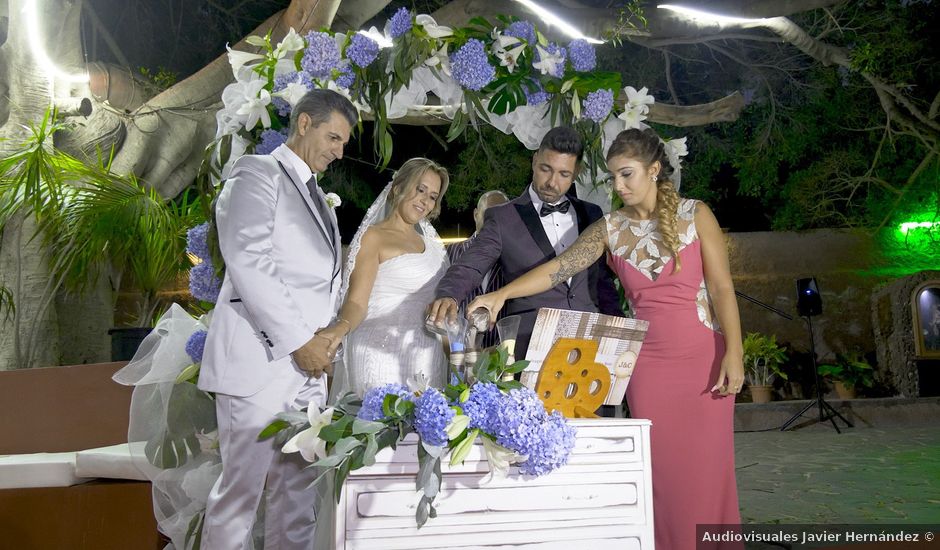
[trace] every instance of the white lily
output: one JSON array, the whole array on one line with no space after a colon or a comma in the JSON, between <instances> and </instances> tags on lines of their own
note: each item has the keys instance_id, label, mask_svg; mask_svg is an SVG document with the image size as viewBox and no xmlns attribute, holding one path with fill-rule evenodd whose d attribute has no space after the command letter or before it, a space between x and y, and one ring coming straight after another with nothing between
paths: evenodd
<instances>
[{"instance_id":1,"label":"white lily","mask_svg":"<svg viewBox=\"0 0 940 550\"><path fill-rule=\"evenodd\" d=\"M518 45L507 50L503 49L493 53L500 59L501 66L507 67L508 72L513 72L517 65L518 60L525 48L525 44L518 44Z\"/></svg>"},{"instance_id":2,"label":"white lily","mask_svg":"<svg viewBox=\"0 0 940 550\"><path fill-rule=\"evenodd\" d=\"M449 77L451 73L449 57L447 52L449 44L445 43L437 50L425 61L425 65L431 67L435 67L439 66L441 72Z\"/></svg>"},{"instance_id":3,"label":"white lily","mask_svg":"<svg viewBox=\"0 0 940 550\"><path fill-rule=\"evenodd\" d=\"M281 90L271 95L282 98L286 101L293 107L296 105L309 90L303 83L296 81L289 83Z\"/></svg>"},{"instance_id":4,"label":"white lily","mask_svg":"<svg viewBox=\"0 0 940 550\"><path fill-rule=\"evenodd\" d=\"M273 53L276 59L282 59L291 55L304 48L305 44L303 39L292 27L290 29L282 41L278 43Z\"/></svg>"},{"instance_id":5,"label":"white lily","mask_svg":"<svg viewBox=\"0 0 940 550\"><path fill-rule=\"evenodd\" d=\"M449 440L453 440L466 430L470 422L470 417L462 414L456 414L445 429Z\"/></svg>"},{"instance_id":6,"label":"white lily","mask_svg":"<svg viewBox=\"0 0 940 550\"><path fill-rule=\"evenodd\" d=\"M687 141L687 137L682 137L684 138L672 139L664 143L664 147L666 154L672 158L678 159L679 157L683 157L688 154Z\"/></svg>"},{"instance_id":7,"label":"white lily","mask_svg":"<svg viewBox=\"0 0 940 550\"><path fill-rule=\"evenodd\" d=\"M331 423L334 412L333 406L322 411L312 402L308 407L308 419L310 427L300 432L286 442L282 448L282 452L287 453L299 452L307 462L313 462L327 456L326 441L319 438L320 430Z\"/></svg>"},{"instance_id":8,"label":"white lily","mask_svg":"<svg viewBox=\"0 0 940 550\"><path fill-rule=\"evenodd\" d=\"M430 15L424 14L420 14L416 16L415 22L423 27L430 37L435 38L443 38L451 36L453 33L453 29L447 26L437 25L436 21Z\"/></svg>"},{"instance_id":9,"label":"white lily","mask_svg":"<svg viewBox=\"0 0 940 550\"><path fill-rule=\"evenodd\" d=\"M268 128L271 124L270 115L267 109L267 105L271 103L271 95L264 87L266 83L263 79L257 79L247 83L244 88L245 100L237 110L235 114L246 116L245 126L247 130L253 129L260 120L264 128Z\"/></svg>"},{"instance_id":10,"label":"white lily","mask_svg":"<svg viewBox=\"0 0 940 550\"><path fill-rule=\"evenodd\" d=\"M327 82L327 89L334 91L351 101L354 106L360 114L360 118L362 113L371 113L372 111L370 107L366 104L361 103L357 100L353 99L348 89L340 87L332 79Z\"/></svg>"},{"instance_id":11,"label":"white lily","mask_svg":"<svg viewBox=\"0 0 940 550\"><path fill-rule=\"evenodd\" d=\"M618 115L619 119L623 120L625 124L624 129L638 128L642 128L642 121L647 118L640 108L628 108L624 112Z\"/></svg>"},{"instance_id":12,"label":"white lily","mask_svg":"<svg viewBox=\"0 0 940 550\"><path fill-rule=\"evenodd\" d=\"M511 464L525 461L527 457L519 454L504 447L493 441L488 437L482 437L483 448L489 465L489 475L481 481L482 485L494 480L506 478Z\"/></svg>"},{"instance_id":13,"label":"white lily","mask_svg":"<svg viewBox=\"0 0 940 550\"><path fill-rule=\"evenodd\" d=\"M260 61L264 59L263 55L231 49L227 44L226 46L229 61L232 67L233 73L236 79L239 79L242 72L242 68L247 66L256 64Z\"/></svg>"},{"instance_id":14,"label":"white lily","mask_svg":"<svg viewBox=\"0 0 940 550\"><path fill-rule=\"evenodd\" d=\"M565 59L560 50L554 54L551 53L540 45L536 46L540 59L538 62L533 63L533 67L539 70L542 75L550 75L554 76L558 72L556 68L559 65L564 65Z\"/></svg>"},{"instance_id":15,"label":"white lily","mask_svg":"<svg viewBox=\"0 0 940 550\"><path fill-rule=\"evenodd\" d=\"M625 106L625 110L634 109L639 109L643 115L647 114L649 111L649 106L656 102L655 101L654 97L648 94L648 87L643 87L638 91L631 86L628 86L623 89L627 96L627 100Z\"/></svg>"}]
</instances>

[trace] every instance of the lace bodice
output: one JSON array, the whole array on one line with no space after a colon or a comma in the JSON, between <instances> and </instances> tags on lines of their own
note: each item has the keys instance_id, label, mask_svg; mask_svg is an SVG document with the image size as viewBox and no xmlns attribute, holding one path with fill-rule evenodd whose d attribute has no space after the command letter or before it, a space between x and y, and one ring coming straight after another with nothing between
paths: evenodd
<instances>
[{"instance_id":1,"label":"lace bodice","mask_svg":"<svg viewBox=\"0 0 940 550\"><path fill-rule=\"evenodd\" d=\"M622 260L646 278L651 284L655 284L663 274L672 272L673 257L665 243L659 225L658 219L638 220L627 217L620 209L606 215L608 234L608 245L613 256ZM688 247L698 243L699 239L695 223L695 214L698 201L691 199L681 199L678 207L677 230L680 244L679 255ZM699 278L694 298L696 302L699 320L713 330L718 330L717 320L712 308L703 273ZM628 291L627 296L633 308L632 293Z\"/></svg>"}]
</instances>

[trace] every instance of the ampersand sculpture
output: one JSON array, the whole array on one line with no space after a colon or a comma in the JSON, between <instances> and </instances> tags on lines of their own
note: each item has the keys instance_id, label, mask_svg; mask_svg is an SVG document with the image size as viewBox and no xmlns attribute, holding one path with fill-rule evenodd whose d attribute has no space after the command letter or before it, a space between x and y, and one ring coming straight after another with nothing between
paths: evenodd
<instances>
[{"instance_id":1,"label":"ampersand sculpture","mask_svg":"<svg viewBox=\"0 0 940 550\"><path fill-rule=\"evenodd\" d=\"M549 352L541 368L536 384L535 391L543 401L547 410L557 410L567 417L584 418L597 418L594 412L604 401L610 388L610 372L605 366L594 361L599 347L597 341L583 339L559 338Z\"/></svg>"}]
</instances>

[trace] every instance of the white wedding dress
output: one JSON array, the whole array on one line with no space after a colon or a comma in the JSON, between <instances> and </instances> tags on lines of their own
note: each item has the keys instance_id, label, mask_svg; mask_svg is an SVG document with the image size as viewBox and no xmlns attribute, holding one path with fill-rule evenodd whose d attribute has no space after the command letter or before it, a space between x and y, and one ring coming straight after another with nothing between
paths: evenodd
<instances>
[{"instance_id":1,"label":"white wedding dress","mask_svg":"<svg viewBox=\"0 0 940 550\"><path fill-rule=\"evenodd\" d=\"M436 231L427 220L422 220L416 227L424 243L424 252L403 254L380 263L369 300L366 318L345 339L342 357L335 366L330 402L350 391L362 397L369 389L391 383L407 384L422 377L433 387L442 388L446 381L446 360L440 339L425 328L426 309L433 300L437 284L446 271L448 264L446 253ZM350 245L340 293L341 303L348 292L350 276L354 269L362 238L368 228L385 219L389 213L386 201L391 184L388 185L369 209Z\"/></svg>"},{"instance_id":2,"label":"white wedding dress","mask_svg":"<svg viewBox=\"0 0 940 550\"><path fill-rule=\"evenodd\" d=\"M407 384L408 380L423 375L433 387L442 388L445 382L445 358L440 341L425 328L425 310L434 299L436 286L446 269L446 254L440 242L424 235L425 250L421 253L404 254L380 263L369 301L366 318L347 338L344 358L348 380L347 390L361 396L369 389L391 383Z\"/></svg>"}]
</instances>

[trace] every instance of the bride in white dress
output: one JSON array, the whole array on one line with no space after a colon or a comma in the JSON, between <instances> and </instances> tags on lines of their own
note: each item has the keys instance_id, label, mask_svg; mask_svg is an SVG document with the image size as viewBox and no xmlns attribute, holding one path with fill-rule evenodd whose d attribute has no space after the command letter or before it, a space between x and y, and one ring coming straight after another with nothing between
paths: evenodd
<instances>
[{"instance_id":1,"label":"bride in white dress","mask_svg":"<svg viewBox=\"0 0 940 550\"><path fill-rule=\"evenodd\" d=\"M423 375L431 385L440 388L446 381L446 362L440 341L424 327L425 304L432 302L437 283L447 269L446 253L429 221L439 214L443 195L449 183L447 170L427 158L413 158L404 163L367 213L351 244L340 294L342 304L335 322L319 333L332 341L331 352L335 352L345 336L343 361L335 365L332 395L337 396L351 390L361 397L368 389L390 383L407 384L408 380Z\"/></svg>"}]
</instances>

